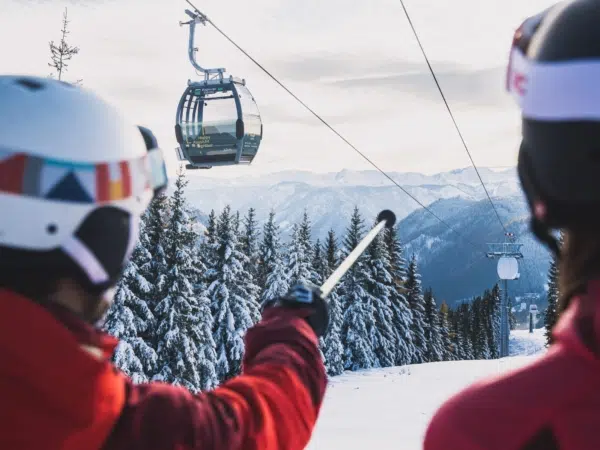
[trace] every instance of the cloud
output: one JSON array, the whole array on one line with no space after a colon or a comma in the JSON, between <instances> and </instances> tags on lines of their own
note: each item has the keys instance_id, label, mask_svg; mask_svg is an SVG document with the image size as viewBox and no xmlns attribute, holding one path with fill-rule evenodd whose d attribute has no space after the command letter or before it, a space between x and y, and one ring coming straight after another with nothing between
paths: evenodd
<instances>
[{"instance_id":1,"label":"cloud","mask_svg":"<svg viewBox=\"0 0 600 450\"><path fill-rule=\"evenodd\" d=\"M293 2L282 0L201 0L193 1L223 30L349 140L389 170L437 171L470 164L397 0L377 0L355 3L336 0ZM6 47L0 66L0 73L48 73L48 40L58 39L63 6L69 7L71 43L80 47L82 52L70 62L68 77L84 79L84 86L110 100L133 120L151 127L168 150L176 145L173 131L175 109L188 79L196 76L187 59L187 30L177 24L185 18L185 2L166 0L1 0L0 41L17 43ZM504 0L445 2L437 0L406 0L409 11L446 96L479 165L505 165L514 161L511 153L518 134L517 114L503 90L503 68L512 32L523 16L553 0ZM203 26L198 32L199 61L204 65L226 67L231 74L245 78L258 103L265 125L265 137L256 164L239 170L255 173L276 169L339 170L343 168L367 168L366 163L212 28ZM237 172L235 167L214 172L219 176Z\"/></svg>"},{"instance_id":2,"label":"cloud","mask_svg":"<svg viewBox=\"0 0 600 450\"><path fill-rule=\"evenodd\" d=\"M371 93L386 94L395 99L398 95L410 95L439 103L441 98L432 76L425 62L420 63L400 60L391 61L372 58L357 58L353 55L315 54L274 63L280 76L288 80L309 83L314 82L329 87L335 87L348 92L363 91L367 88ZM447 99L474 106L489 107L503 107L509 101L504 89L505 66L479 69L466 68L452 62L434 62L432 66L438 81Z\"/></svg>"}]
</instances>

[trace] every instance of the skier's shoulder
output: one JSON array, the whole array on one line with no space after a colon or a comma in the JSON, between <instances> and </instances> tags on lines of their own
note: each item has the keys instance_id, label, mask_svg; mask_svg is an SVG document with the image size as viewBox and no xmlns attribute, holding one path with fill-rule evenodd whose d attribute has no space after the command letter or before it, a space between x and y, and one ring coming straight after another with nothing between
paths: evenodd
<instances>
[{"instance_id":1,"label":"skier's shoulder","mask_svg":"<svg viewBox=\"0 0 600 450\"><path fill-rule=\"evenodd\" d=\"M425 450L448 449L519 448L540 430L553 421L553 415L563 407L567 401L566 396L552 394L565 378L571 358L562 348L557 347L532 363L499 376L491 377L475 383L452 397L442 405L433 418L427 430L425 445ZM498 360L499 365L510 363L511 359ZM511 429L508 437L506 427Z\"/></svg>"}]
</instances>

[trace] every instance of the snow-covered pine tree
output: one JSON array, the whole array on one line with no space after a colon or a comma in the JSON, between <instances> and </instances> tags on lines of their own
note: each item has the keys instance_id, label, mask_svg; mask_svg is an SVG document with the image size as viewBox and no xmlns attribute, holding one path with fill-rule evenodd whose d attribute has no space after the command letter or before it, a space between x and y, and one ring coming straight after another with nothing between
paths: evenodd
<instances>
[{"instance_id":1,"label":"snow-covered pine tree","mask_svg":"<svg viewBox=\"0 0 600 450\"><path fill-rule=\"evenodd\" d=\"M499 285L497 283L493 288L491 292L488 293L487 300L487 308L489 321L488 340L488 344L490 352L490 358L495 359L499 357L500 334L501 318L500 312L501 302L501 293Z\"/></svg>"},{"instance_id":2,"label":"snow-covered pine tree","mask_svg":"<svg viewBox=\"0 0 600 450\"><path fill-rule=\"evenodd\" d=\"M312 224L306 208L303 214L303 218L299 226L299 237L304 247L304 255L306 259L306 262L310 275L309 281L315 285L320 285L322 281L322 277L314 266L315 260L315 247L312 243Z\"/></svg>"},{"instance_id":3,"label":"snow-covered pine tree","mask_svg":"<svg viewBox=\"0 0 600 450\"><path fill-rule=\"evenodd\" d=\"M241 222L240 213L241 212L237 211L232 216L232 225L235 233L236 233L238 240L238 247L240 244L242 236L241 231Z\"/></svg>"},{"instance_id":4,"label":"snow-covered pine tree","mask_svg":"<svg viewBox=\"0 0 600 450\"><path fill-rule=\"evenodd\" d=\"M455 307L452 311L452 319L451 326L452 332L454 336L454 341L456 348L455 353L458 360L465 360L469 359L466 349L466 338L463 331L462 313L461 308L462 304Z\"/></svg>"},{"instance_id":5,"label":"snow-covered pine tree","mask_svg":"<svg viewBox=\"0 0 600 450\"><path fill-rule=\"evenodd\" d=\"M373 306L374 319L373 324L373 329L370 334L377 365L381 367L392 367L395 363L397 341L398 337L394 329L394 316L391 308L392 284L392 276L389 272L390 264L386 246L380 233L373 241L366 252L365 264L368 276L365 288L370 297L369 301Z\"/></svg>"},{"instance_id":6,"label":"snow-covered pine tree","mask_svg":"<svg viewBox=\"0 0 600 450\"><path fill-rule=\"evenodd\" d=\"M169 216L168 205L168 199L164 194L160 194L153 199L148 208L144 216L144 227L140 239L147 253L147 257L140 267L140 272L143 277L148 283L151 289L144 297L151 311L154 311L156 305L165 297L165 279L167 268L164 246L167 224ZM154 343L153 347L156 349L156 340L152 339Z\"/></svg>"},{"instance_id":7,"label":"snow-covered pine tree","mask_svg":"<svg viewBox=\"0 0 600 450\"><path fill-rule=\"evenodd\" d=\"M260 308L259 304L260 298L260 289L256 282L255 274L256 268L254 264L256 255L256 236L252 236L257 233L255 225L252 230L247 228L238 210L233 217L233 226L234 232L237 238L236 243L236 248L242 256L240 260L243 270L244 275L239 280L241 291L245 293L245 297L250 315L254 324L260 320ZM243 244L246 241L248 245Z\"/></svg>"},{"instance_id":8,"label":"snow-covered pine tree","mask_svg":"<svg viewBox=\"0 0 600 450\"><path fill-rule=\"evenodd\" d=\"M343 319L339 293L337 287L330 294L328 298L329 312L329 318L330 322L327 334L324 336L323 349L324 356L327 373L331 376L340 375L344 370L344 350L341 339L341 331L343 323ZM325 279L337 268L340 258L337 240L334 231L329 230L325 246L325 265L323 275Z\"/></svg>"},{"instance_id":9,"label":"snow-covered pine tree","mask_svg":"<svg viewBox=\"0 0 600 450\"><path fill-rule=\"evenodd\" d=\"M558 318L558 301L559 297L558 286L558 268L556 260L552 259L548 273L548 286L547 297L548 305L544 315L544 319L546 346L551 345L553 341L552 332Z\"/></svg>"},{"instance_id":10,"label":"snow-covered pine tree","mask_svg":"<svg viewBox=\"0 0 600 450\"><path fill-rule=\"evenodd\" d=\"M473 323L472 327L475 357L478 359L490 359L491 355L489 344L489 338L491 322L490 322L486 303L482 297L478 297L474 304L472 306L472 317Z\"/></svg>"},{"instance_id":11,"label":"snow-covered pine tree","mask_svg":"<svg viewBox=\"0 0 600 450\"><path fill-rule=\"evenodd\" d=\"M482 359L483 346L484 344L481 338L480 330L483 326L481 322L481 297L478 297L472 300L469 311L469 322L470 338L473 345L473 355L475 359Z\"/></svg>"},{"instance_id":12,"label":"snow-covered pine tree","mask_svg":"<svg viewBox=\"0 0 600 450\"><path fill-rule=\"evenodd\" d=\"M279 236L279 228L275 221L275 214L274 210L271 210L268 218L263 226L262 237L258 249L257 274L256 282L260 289L261 297L263 299L267 278L272 268L271 261L274 256L273 249L276 247L273 242L273 238L275 235Z\"/></svg>"},{"instance_id":13,"label":"snow-covered pine tree","mask_svg":"<svg viewBox=\"0 0 600 450\"><path fill-rule=\"evenodd\" d=\"M415 350L411 332L412 314L405 293L407 292L404 285L406 277L406 262L403 257L403 252L396 228L389 229L385 229L383 235L389 257L388 260L390 266L388 270L392 277L391 291L391 295L390 299L393 316L393 328L397 336L395 364L400 365L410 364Z\"/></svg>"},{"instance_id":14,"label":"snow-covered pine tree","mask_svg":"<svg viewBox=\"0 0 600 450\"><path fill-rule=\"evenodd\" d=\"M462 303L457 309L458 316L459 338L464 360L470 360L474 359L474 351L471 326L472 321L471 316L471 306L467 303Z\"/></svg>"},{"instance_id":15,"label":"snow-covered pine tree","mask_svg":"<svg viewBox=\"0 0 600 450\"><path fill-rule=\"evenodd\" d=\"M247 300L251 295L243 290L245 286L243 279L250 276L244 269L245 255L239 251L234 225L234 217L231 213L231 208L226 205L219 218L217 228L217 258L214 270L215 279L208 288L208 292L212 305L212 310L217 312L214 316L214 337L217 353L217 373L220 379L224 380L239 374L244 353L244 343L243 339L246 332L254 323L254 315L250 308L258 308L258 304L254 305Z\"/></svg>"},{"instance_id":16,"label":"snow-covered pine tree","mask_svg":"<svg viewBox=\"0 0 600 450\"><path fill-rule=\"evenodd\" d=\"M193 331L192 339L196 344L197 349L196 358L198 362L198 369L200 380L200 390L205 391L210 390L220 383L217 371L217 360L216 345L213 336L212 331L214 324L213 317L211 311L211 302L205 285L202 283L197 291L194 312L198 321L197 325Z\"/></svg>"},{"instance_id":17,"label":"snow-covered pine tree","mask_svg":"<svg viewBox=\"0 0 600 450\"><path fill-rule=\"evenodd\" d=\"M363 254L346 274L342 281L341 290L343 294L342 300L343 310L343 323L341 331L341 336L344 349L344 368L351 370L355 370L374 367L377 360L373 351L370 332L374 326L374 311L365 288L368 276L365 260L367 256ZM363 220L357 207L355 207L344 243L344 256L348 255L360 242L363 232Z\"/></svg>"},{"instance_id":18,"label":"snow-covered pine tree","mask_svg":"<svg viewBox=\"0 0 600 450\"><path fill-rule=\"evenodd\" d=\"M326 268L326 264L323 253L322 246L319 239L317 239L313 247L312 252L312 257L311 266L313 273L314 278L311 281L314 285L319 286L321 285L325 278ZM324 350L325 345L323 335L319 339L319 347L322 358L325 359Z\"/></svg>"},{"instance_id":19,"label":"snow-covered pine tree","mask_svg":"<svg viewBox=\"0 0 600 450\"><path fill-rule=\"evenodd\" d=\"M544 319L546 346L550 346L553 342L552 331L558 320L559 314L559 295L560 297L558 280L559 272L558 263L555 256L552 258L548 273L548 287L547 296L548 306L544 315ZM563 239L563 234L561 231L560 238L560 244L562 247Z\"/></svg>"},{"instance_id":20,"label":"snow-covered pine tree","mask_svg":"<svg viewBox=\"0 0 600 450\"><path fill-rule=\"evenodd\" d=\"M315 284L319 285L326 279L327 265L322 245L320 239L317 239L313 248L313 256L312 267L318 279L315 280Z\"/></svg>"},{"instance_id":21,"label":"snow-covered pine tree","mask_svg":"<svg viewBox=\"0 0 600 450\"><path fill-rule=\"evenodd\" d=\"M411 363L416 364L427 362L427 344L425 334L425 314L424 301L421 284L420 276L417 265L416 256L413 254L408 268L407 277L405 284L405 288L407 291L407 298L412 314L411 332L414 348Z\"/></svg>"},{"instance_id":22,"label":"snow-covered pine tree","mask_svg":"<svg viewBox=\"0 0 600 450\"><path fill-rule=\"evenodd\" d=\"M264 226L263 237L259 250L260 256L260 263L258 270L259 283L262 287L261 302L265 302L284 295L289 291L289 280L283 260L279 225L275 221L275 214L272 210L267 221Z\"/></svg>"},{"instance_id":23,"label":"snow-covered pine tree","mask_svg":"<svg viewBox=\"0 0 600 450\"><path fill-rule=\"evenodd\" d=\"M443 361L451 361L456 359L453 350L453 344L451 340L451 334L449 322L449 308L446 302L443 302L441 306L438 314L439 318L439 323L440 333L443 350Z\"/></svg>"},{"instance_id":24,"label":"snow-covered pine tree","mask_svg":"<svg viewBox=\"0 0 600 450\"><path fill-rule=\"evenodd\" d=\"M318 284L319 281L318 276L312 266L313 260L313 247L311 241L311 223L306 209L303 214L303 218L300 224L294 224L292 232L291 241L288 247L288 256L287 268L290 279L290 286L300 283L309 283Z\"/></svg>"},{"instance_id":25,"label":"snow-covered pine tree","mask_svg":"<svg viewBox=\"0 0 600 450\"><path fill-rule=\"evenodd\" d=\"M298 224L294 224L292 227L291 239L287 246L286 257L286 267L290 282L292 286L299 282L307 282L310 278L310 272L306 263L304 253L304 248L300 239L299 228Z\"/></svg>"},{"instance_id":26,"label":"snow-covered pine tree","mask_svg":"<svg viewBox=\"0 0 600 450\"><path fill-rule=\"evenodd\" d=\"M255 284L257 284L257 273L259 254L258 249L260 232L258 224L256 220L256 212L254 208L249 208L247 214L243 219L243 229L240 242L241 251L248 257L248 265L247 269L254 279Z\"/></svg>"},{"instance_id":27,"label":"snow-covered pine tree","mask_svg":"<svg viewBox=\"0 0 600 450\"><path fill-rule=\"evenodd\" d=\"M217 215L213 208L208 217L208 223L206 229L206 242L209 244L215 244L217 241Z\"/></svg>"},{"instance_id":28,"label":"snow-covered pine tree","mask_svg":"<svg viewBox=\"0 0 600 450\"><path fill-rule=\"evenodd\" d=\"M141 268L148 265L152 258L148 249L148 237L145 224L147 216L143 216L140 222L140 233L129 261L117 288L116 300L111 307L104 325L109 328L109 333L130 342L134 338L140 338L146 344L136 343L136 348L140 351L136 353L144 369L145 377L151 377L156 367L156 353L154 349L154 339L155 319L147 300L151 294L153 288L143 275ZM129 309L133 315L135 327L129 330L121 329L124 320L127 313L120 313L115 310L122 307ZM114 361L127 373L134 373L125 368L125 360L121 359L124 364L117 363L116 357ZM143 377L137 377L140 381Z\"/></svg>"},{"instance_id":29,"label":"snow-covered pine tree","mask_svg":"<svg viewBox=\"0 0 600 450\"><path fill-rule=\"evenodd\" d=\"M439 317L436 302L432 290L428 288L424 295L424 306L425 312L424 317L426 346L426 359L430 362L444 361L444 351L439 323Z\"/></svg>"},{"instance_id":30,"label":"snow-covered pine tree","mask_svg":"<svg viewBox=\"0 0 600 450\"><path fill-rule=\"evenodd\" d=\"M157 356L150 339L155 319L146 302L135 294L134 289L145 294L151 290L146 281L140 274L136 261L143 261L144 250L142 245L138 242L131 259L117 287L114 300L102 327L110 334L119 339L119 344L112 358L114 363L136 383L140 383L148 381L156 369Z\"/></svg>"},{"instance_id":31,"label":"snow-covered pine tree","mask_svg":"<svg viewBox=\"0 0 600 450\"><path fill-rule=\"evenodd\" d=\"M208 217L207 227L200 245L200 249L203 261L206 267L207 272L203 278L205 282L211 283L211 278L210 269L214 266L216 258L217 236L217 216L213 208Z\"/></svg>"},{"instance_id":32,"label":"snow-covered pine tree","mask_svg":"<svg viewBox=\"0 0 600 450\"><path fill-rule=\"evenodd\" d=\"M184 196L184 191L187 184L184 170L180 168L175 184L175 190L170 200L171 215L165 237L165 252L167 271L165 279L165 287L166 295L156 307L155 312L158 324L156 333L159 362L159 369L154 379L185 387L193 392L214 387L218 382L215 369L216 357L212 335L212 318L208 311L208 302L205 297L197 298L194 285L201 275L199 268L194 264L196 260L194 250L198 236L192 226Z\"/></svg>"}]
</instances>

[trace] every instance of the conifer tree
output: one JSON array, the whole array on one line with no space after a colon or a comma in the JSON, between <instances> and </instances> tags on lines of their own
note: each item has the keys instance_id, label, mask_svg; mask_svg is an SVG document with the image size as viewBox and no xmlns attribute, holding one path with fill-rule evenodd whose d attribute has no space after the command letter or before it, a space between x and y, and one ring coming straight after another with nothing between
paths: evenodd
<instances>
[{"instance_id":1,"label":"conifer tree","mask_svg":"<svg viewBox=\"0 0 600 450\"><path fill-rule=\"evenodd\" d=\"M489 322L488 339L488 343L490 354L490 358L495 359L499 357L500 336L501 318L501 291L499 286L497 283L485 297L487 300L487 314Z\"/></svg>"},{"instance_id":2,"label":"conifer tree","mask_svg":"<svg viewBox=\"0 0 600 450\"><path fill-rule=\"evenodd\" d=\"M285 295L289 289L289 281L283 261L282 248L280 238L280 231L279 226L275 221L275 215L272 210L268 220L264 226L263 237L259 250L260 254L260 264L258 270L259 283L262 287L261 302L265 302L272 299Z\"/></svg>"},{"instance_id":3,"label":"conifer tree","mask_svg":"<svg viewBox=\"0 0 600 450\"><path fill-rule=\"evenodd\" d=\"M324 356L327 373L331 376L340 375L344 369L344 350L341 339L341 332L343 324L343 319L339 293L337 286L330 294L328 298L329 312L329 326L328 331L324 338L323 349ZM336 236L334 230L328 232L325 248L326 263L324 269L323 277L327 279L339 264L340 258Z\"/></svg>"},{"instance_id":4,"label":"conifer tree","mask_svg":"<svg viewBox=\"0 0 600 450\"><path fill-rule=\"evenodd\" d=\"M218 381L215 370L216 355L211 331L212 325L212 318L208 311L208 300L204 297L197 299L194 284L200 277L200 270L195 262L194 250L198 237L193 228L183 191L188 183L181 167L175 183L175 190L170 200L171 214L165 236L165 257L167 269L165 280L166 295L154 309L157 320L157 351L159 359L159 369L154 379L185 387L193 392L214 387Z\"/></svg>"},{"instance_id":5,"label":"conifer tree","mask_svg":"<svg viewBox=\"0 0 600 450\"><path fill-rule=\"evenodd\" d=\"M144 338L153 327L155 322L155 318L144 300L138 298L130 287L132 285L139 285L141 276L134 258L131 259L117 287L113 303L102 326L108 333L119 339L119 344L112 358L113 362L136 383L140 383L148 381L156 369L157 357L155 350L151 347L151 342L147 342ZM134 254L139 254L139 243Z\"/></svg>"},{"instance_id":6,"label":"conifer tree","mask_svg":"<svg viewBox=\"0 0 600 450\"><path fill-rule=\"evenodd\" d=\"M209 244L215 244L217 241L217 215L213 208L208 217L208 222L206 232L206 242Z\"/></svg>"},{"instance_id":7,"label":"conifer tree","mask_svg":"<svg viewBox=\"0 0 600 450\"><path fill-rule=\"evenodd\" d=\"M458 315L456 309L448 308L448 317L449 335L452 347L451 351L453 360L460 360L464 359L464 354L463 356L462 351L459 347L458 324Z\"/></svg>"},{"instance_id":8,"label":"conifer tree","mask_svg":"<svg viewBox=\"0 0 600 450\"><path fill-rule=\"evenodd\" d=\"M449 308L446 302L443 302L441 306L438 314L439 318L439 324L440 334L443 351L442 356L444 361L451 361L456 359L453 350L453 344L451 340L451 334L449 320Z\"/></svg>"},{"instance_id":9,"label":"conifer tree","mask_svg":"<svg viewBox=\"0 0 600 450\"><path fill-rule=\"evenodd\" d=\"M412 334L412 313L406 297L407 290L404 285L406 277L406 262L403 257L403 252L396 228L385 229L383 235L389 257L389 272L392 277L391 286L391 295L390 299L393 316L393 328L396 334L396 350L395 365L401 365L410 364L415 350Z\"/></svg>"},{"instance_id":10,"label":"conifer tree","mask_svg":"<svg viewBox=\"0 0 600 450\"><path fill-rule=\"evenodd\" d=\"M290 281L290 285L292 286L300 282L304 283L309 281L311 276L304 250L304 246L301 240L298 224L294 224L292 227L291 239L287 247L286 263L287 271Z\"/></svg>"},{"instance_id":11,"label":"conifer tree","mask_svg":"<svg viewBox=\"0 0 600 450\"><path fill-rule=\"evenodd\" d=\"M47 64L55 70L57 79L62 81L64 73L68 70L69 61L76 55L79 53L79 47L71 46L67 41L67 35L71 33L68 30L68 25L70 21L68 19L67 8L64 9L61 33L61 38L59 44L55 44L52 40L49 44L51 55L51 62ZM80 85L82 81L81 79L72 84ZM54 78L54 73L49 76Z\"/></svg>"},{"instance_id":12,"label":"conifer tree","mask_svg":"<svg viewBox=\"0 0 600 450\"><path fill-rule=\"evenodd\" d=\"M370 333L374 328L374 314L373 307L365 287L368 277L364 253L346 274L343 279L341 289L343 293L343 323L341 333L344 350L344 368L351 370L355 370L374 367L376 362ZM344 255L349 254L358 244L362 237L364 225L363 220L357 207L355 207L344 243Z\"/></svg>"},{"instance_id":13,"label":"conifer tree","mask_svg":"<svg viewBox=\"0 0 600 450\"><path fill-rule=\"evenodd\" d=\"M416 257L413 255L408 268L407 279L405 285L407 292L407 297L411 310L413 319L411 325L412 337L415 349L412 358L412 364L427 362L427 344L425 334L425 314L424 301L421 284L420 277L417 266Z\"/></svg>"},{"instance_id":14,"label":"conifer tree","mask_svg":"<svg viewBox=\"0 0 600 450\"><path fill-rule=\"evenodd\" d=\"M432 291L429 289L425 292L424 299L424 316L426 347L426 360L429 362L436 362L444 360L444 352L440 328L439 327L439 317L436 302Z\"/></svg>"},{"instance_id":15,"label":"conifer tree","mask_svg":"<svg viewBox=\"0 0 600 450\"><path fill-rule=\"evenodd\" d=\"M316 275L317 279L315 284L320 285L326 279L327 265L322 245L320 239L317 239L313 248L313 256L312 267Z\"/></svg>"},{"instance_id":16,"label":"conifer tree","mask_svg":"<svg viewBox=\"0 0 600 450\"><path fill-rule=\"evenodd\" d=\"M310 273L309 281L314 285L320 285L322 281L320 275L314 266L315 260L315 247L312 243L312 225L307 210L305 209L302 220L299 227L299 236L304 248L304 253L306 260L306 264Z\"/></svg>"},{"instance_id":17,"label":"conifer tree","mask_svg":"<svg viewBox=\"0 0 600 450\"><path fill-rule=\"evenodd\" d=\"M242 237L241 228L241 220L239 211L236 211L232 216L232 226L235 233L237 237L238 246L240 245ZM241 250L241 245L240 248Z\"/></svg>"},{"instance_id":18,"label":"conifer tree","mask_svg":"<svg viewBox=\"0 0 600 450\"><path fill-rule=\"evenodd\" d=\"M212 274L210 269L215 265L216 258L217 238L217 216L213 208L208 217L208 221L207 225L200 248L203 260L207 270L207 272L203 278L205 282L212 282L211 276Z\"/></svg>"},{"instance_id":19,"label":"conifer tree","mask_svg":"<svg viewBox=\"0 0 600 450\"><path fill-rule=\"evenodd\" d=\"M259 286L261 294L261 298L263 298L266 285L267 278L273 267L272 260L275 255L274 248L280 248L280 244L279 240L280 234L279 228L275 221L275 212L271 210L268 218L263 227L262 238L258 250L257 275L257 285ZM273 243L274 236L278 236L278 243L277 245Z\"/></svg>"},{"instance_id":20,"label":"conifer tree","mask_svg":"<svg viewBox=\"0 0 600 450\"><path fill-rule=\"evenodd\" d=\"M307 212L305 209L301 223L293 225L292 238L288 250L288 271L290 279L290 287L298 283L308 283L319 284L319 278L312 266L313 262L313 247L311 241L311 223Z\"/></svg>"},{"instance_id":21,"label":"conifer tree","mask_svg":"<svg viewBox=\"0 0 600 450\"><path fill-rule=\"evenodd\" d=\"M460 345L462 349L463 357L466 360L470 360L474 359L474 349L472 332L471 325L472 327L471 313L472 315L471 306L467 303L462 303L458 309L458 321Z\"/></svg>"},{"instance_id":22,"label":"conifer tree","mask_svg":"<svg viewBox=\"0 0 600 450\"><path fill-rule=\"evenodd\" d=\"M140 236L141 247L139 251L143 255L139 267L139 272L141 276L147 283L148 288L143 297L153 315L157 305L166 296L166 284L167 264L165 252L166 234L167 224L169 219L168 198L163 194L159 194L151 202L143 217L144 228ZM156 327L152 327L147 333L145 339L156 351L158 344L155 334Z\"/></svg>"},{"instance_id":23,"label":"conifer tree","mask_svg":"<svg viewBox=\"0 0 600 450\"><path fill-rule=\"evenodd\" d=\"M394 365L396 357L397 335L394 330L393 313L391 308L392 284L392 276L389 272L390 265L389 256L381 235L378 235L373 241L366 251L367 255L365 263L367 270L366 292L371 296L369 300L372 304L374 313L373 330L371 334L372 344L378 366L383 367L389 367Z\"/></svg>"},{"instance_id":24,"label":"conifer tree","mask_svg":"<svg viewBox=\"0 0 600 450\"><path fill-rule=\"evenodd\" d=\"M547 296L548 306L544 315L544 319L546 346L552 345L553 340L552 331L558 320L559 314L559 295L560 297L558 279L558 263L555 256L552 258L548 273L548 287ZM562 246L563 239L563 235L561 231L560 238L560 243Z\"/></svg>"},{"instance_id":25,"label":"conifer tree","mask_svg":"<svg viewBox=\"0 0 600 450\"><path fill-rule=\"evenodd\" d=\"M212 310L215 311L214 337L217 353L217 375L223 380L239 374L244 352L244 343L243 338L246 332L254 323L253 317L258 314L258 304L246 300L251 297L249 293L244 291L245 285L239 282L250 275L244 270L245 255L239 251L237 237L235 230L235 216L232 216L230 207L226 206L220 216L217 225L217 240L216 263L214 269L215 279L208 288L208 294L211 300ZM251 310L255 309L256 313Z\"/></svg>"},{"instance_id":26,"label":"conifer tree","mask_svg":"<svg viewBox=\"0 0 600 450\"><path fill-rule=\"evenodd\" d=\"M247 215L243 218L243 229L242 236L240 240L241 250L248 258L248 265L247 270L252 276L257 285L257 272L259 255L258 251L260 231L256 219L256 212L254 208L249 208Z\"/></svg>"},{"instance_id":27,"label":"conifer tree","mask_svg":"<svg viewBox=\"0 0 600 450\"><path fill-rule=\"evenodd\" d=\"M484 343L480 332L483 327L481 320L481 297L476 297L471 303L468 317L471 342L473 343L473 355L475 359L483 359L482 355L484 347Z\"/></svg>"},{"instance_id":28,"label":"conifer tree","mask_svg":"<svg viewBox=\"0 0 600 450\"><path fill-rule=\"evenodd\" d=\"M241 277L238 282L240 284L241 291L245 293L246 297L247 307L252 319L253 323L257 323L260 319L260 308L259 304L260 298L260 288L255 282L255 278L253 274L256 270L252 263L252 256L246 252L252 253L256 245L256 239L253 235L258 230L248 230L244 225L238 210L233 217L233 227L236 238L236 248L242 256L240 259L242 266L244 276ZM248 246L243 245L245 240L248 242Z\"/></svg>"}]
</instances>

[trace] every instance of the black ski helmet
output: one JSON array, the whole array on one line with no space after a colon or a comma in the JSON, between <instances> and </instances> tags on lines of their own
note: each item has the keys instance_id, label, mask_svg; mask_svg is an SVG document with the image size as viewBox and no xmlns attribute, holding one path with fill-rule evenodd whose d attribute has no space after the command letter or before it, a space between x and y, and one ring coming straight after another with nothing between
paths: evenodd
<instances>
[{"instance_id":1,"label":"black ski helmet","mask_svg":"<svg viewBox=\"0 0 600 450\"><path fill-rule=\"evenodd\" d=\"M519 177L532 213L532 231L558 255L557 241L551 234L552 229L587 228L600 229L600 0L572 0L561 2L535 16L528 18L515 33L507 75L507 89L516 96L522 113L522 140L519 152L518 165Z\"/></svg>"}]
</instances>

